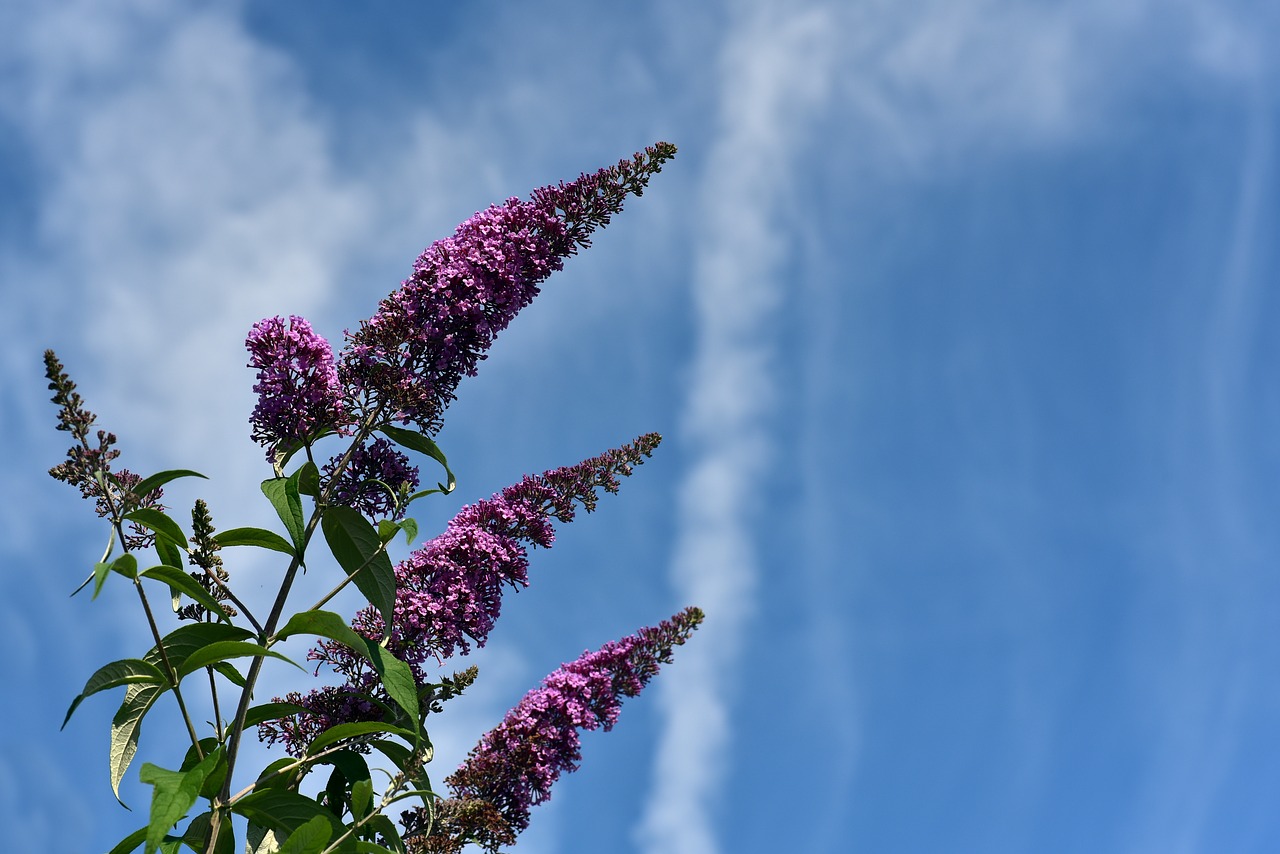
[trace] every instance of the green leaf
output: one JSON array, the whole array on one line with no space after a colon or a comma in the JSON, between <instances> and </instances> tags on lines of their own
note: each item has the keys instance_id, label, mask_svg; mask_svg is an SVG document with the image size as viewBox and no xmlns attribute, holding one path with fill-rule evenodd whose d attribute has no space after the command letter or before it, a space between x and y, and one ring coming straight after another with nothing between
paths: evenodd
<instances>
[{"instance_id":1,"label":"green leaf","mask_svg":"<svg viewBox=\"0 0 1280 854\"><path fill-rule=\"evenodd\" d=\"M129 854L145 841L148 828L144 826L130 834L113 847L108 854Z\"/></svg>"},{"instance_id":2,"label":"green leaf","mask_svg":"<svg viewBox=\"0 0 1280 854\"><path fill-rule=\"evenodd\" d=\"M198 854L205 854L208 847L208 841L211 830L212 812L205 812L194 818L188 825L182 836L182 842ZM234 854L235 850L234 834L229 821L224 823L220 832L215 854ZM204 788L208 789L208 780Z\"/></svg>"},{"instance_id":3,"label":"green leaf","mask_svg":"<svg viewBox=\"0 0 1280 854\"><path fill-rule=\"evenodd\" d=\"M417 729L420 710L415 680L408 665L397 659L386 649L354 632L338 614L326 611L310 611L294 615L276 636L279 640L300 633L319 635L342 643L368 659L380 677L389 695L405 713L412 726Z\"/></svg>"},{"instance_id":4,"label":"green leaf","mask_svg":"<svg viewBox=\"0 0 1280 854\"><path fill-rule=\"evenodd\" d=\"M383 814L372 817L363 827L378 832L386 840L390 842L395 846L394 851L399 852L405 852L405 846L394 824L387 815ZM387 848L368 842L363 843L357 843L357 852L388 852Z\"/></svg>"},{"instance_id":5,"label":"green leaf","mask_svg":"<svg viewBox=\"0 0 1280 854\"><path fill-rule=\"evenodd\" d=\"M278 719L299 714L308 711L303 707L294 703L282 702L271 702L250 707L246 714L245 727L255 726L265 721Z\"/></svg>"},{"instance_id":6,"label":"green leaf","mask_svg":"<svg viewBox=\"0 0 1280 854\"><path fill-rule=\"evenodd\" d=\"M132 580L137 577L137 561L135 556L131 553L126 552L115 559L109 566L110 570Z\"/></svg>"},{"instance_id":7,"label":"green leaf","mask_svg":"<svg viewBox=\"0 0 1280 854\"><path fill-rule=\"evenodd\" d=\"M189 574L172 566L160 565L144 571L142 577L156 579L167 583L171 589L181 592L202 606L216 617L230 624L230 620L217 600Z\"/></svg>"},{"instance_id":8,"label":"green leaf","mask_svg":"<svg viewBox=\"0 0 1280 854\"><path fill-rule=\"evenodd\" d=\"M167 679L161 670L149 662L139 659L122 659L103 666L90 677L81 693L72 702L61 727L65 727L71 716L83 699L101 691L130 684L138 684L167 685Z\"/></svg>"},{"instance_id":9,"label":"green leaf","mask_svg":"<svg viewBox=\"0 0 1280 854\"><path fill-rule=\"evenodd\" d=\"M237 671L235 667L225 662L221 662L213 665L214 670L225 677L229 681L236 686L243 688L246 683L245 677Z\"/></svg>"},{"instance_id":10,"label":"green leaf","mask_svg":"<svg viewBox=\"0 0 1280 854\"><path fill-rule=\"evenodd\" d=\"M278 837L284 838L315 817L323 817L334 832L340 833L342 825L338 818L311 798L289 791L278 789L266 789L255 791L232 804L232 812L244 817L254 824L276 833Z\"/></svg>"},{"instance_id":11,"label":"green leaf","mask_svg":"<svg viewBox=\"0 0 1280 854\"><path fill-rule=\"evenodd\" d=\"M132 488L132 492L140 498L144 498L158 487L175 479L186 477L208 478L202 474L189 470L167 470L152 475L142 480Z\"/></svg>"},{"instance_id":12,"label":"green leaf","mask_svg":"<svg viewBox=\"0 0 1280 854\"><path fill-rule=\"evenodd\" d=\"M110 779L113 791L118 801L127 808L119 794L119 783L136 753L141 722L158 697L167 690L167 686L143 685L132 685L127 689L125 699L112 721L109 756Z\"/></svg>"},{"instance_id":13,"label":"green leaf","mask_svg":"<svg viewBox=\"0 0 1280 854\"><path fill-rule=\"evenodd\" d=\"M228 530L217 533L214 537L221 547L238 546L254 546L279 552L292 556L295 554L295 549L289 542L275 532L255 527L243 527Z\"/></svg>"},{"instance_id":14,"label":"green leaf","mask_svg":"<svg viewBox=\"0 0 1280 854\"><path fill-rule=\"evenodd\" d=\"M262 491L276 510L288 533L296 550L301 550L305 531L301 500L298 488L298 475L296 471L291 477L270 479L262 482L261 487Z\"/></svg>"},{"instance_id":15,"label":"green leaf","mask_svg":"<svg viewBox=\"0 0 1280 854\"><path fill-rule=\"evenodd\" d=\"M145 527L170 540L184 550L188 548L187 540L178 523L161 511L154 508L139 508L127 514L123 518Z\"/></svg>"},{"instance_id":16,"label":"green leaf","mask_svg":"<svg viewBox=\"0 0 1280 854\"><path fill-rule=\"evenodd\" d=\"M365 818L368 814L372 804L373 787L371 779L364 779L353 782L351 792L351 809L353 817L358 820Z\"/></svg>"},{"instance_id":17,"label":"green leaf","mask_svg":"<svg viewBox=\"0 0 1280 854\"><path fill-rule=\"evenodd\" d=\"M319 498L320 494L319 473L313 462L308 461L299 468L297 473L298 479L298 488L300 493Z\"/></svg>"},{"instance_id":18,"label":"green leaf","mask_svg":"<svg viewBox=\"0 0 1280 854\"><path fill-rule=\"evenodd\" d=\"M162 564L179 568L183 567L182 550L178 546L163 537L157 537L155 544L156 551Z\"/></svg>"},{"instance_id":19,"label":"green leaf","mask_svg":"<svg viewBox=\"0 0 1280 854\"><path fill-rule=\"evenodd\" d=\"M279 845L274 832L250 823L247 829L245 854L278 854Z\"/></svg>"},{"instance_id":20,"label":"green leaf","mask_svg":"<svg viewBox=\"0 0 1280 854\"><path fill-rule=\"evenodd\" d=\"M287 756L276 760L266 766L260 774L255 784L256 791L264 791L269 788L290 789L294 788L298 779L298 773L304 769L297 764L297 759ZM280 770L290 768L286 771Z\"/></svg>"},{"instance_id":21,"label":"green leaf","mask_svg":"<svg viewBox=\"0 0 1280 854\"><path fill-rule=\"evenodd\" d=\"M418 537L419 527L415 519L408 517L400 521L399 525L405 534L406 543L412 545L414 541Z\"/></svg>"},{"instance_id":22,"label":"green leaf","mask_svg":"<svg viewBox=\"0 0 1280 854\"><path fill-rule=\"evenodd\" d=\"M219 641L192 652L178 668L179 679L203 667L232 658L249 657L270 657L287 662L305 671L305 668L283 655L256 644L242 641Z\"/></svg>"},{"instance_id":23,"label":"green leaf","mask_svg":"<svg viewBox=\"0 0 1280 854\"><path fill-rule=\"evenodd\" d=\"M187 657L196 651L213 643L227 641L242 641L251 639L255 636L249 631L243 628L222 623L195 623L177 628L161 639L170 662L176 670L180 670ZM143 658L162 667L162 662L157 648L153 647Z\"/></svg>"},{"instance_id":24,"label":"green leaf","mask_svg":"<svg viewBox=\"0 0 1280 854\"><path fill-rule=\"evenodd\" d=\"M279 854L320 854L325 848L333 834L333 828L330 822L323 816L315 816L301 825L289 835L279 849Z\"/></svg>"},{"instance_id":25,"label":"green leaf","mask_svg":"<svg viewBox=\"0 0 1280 854\"><path fill-rule=\"evenodd\" d=\"M112 567L111 563L102 562L95 564L93 574L91 577L94 582L94 591L91 599L96 599Z\"/></svg>"},{"instance_id":26,"label":"green leaf","mask_svg":"<svg viewBox=\"0 0 1280 854\"><path fill-rule=\"evenodd\" d=\"M226 778L227 766L225 753L220 760L206 776L198 796L211 800L217 794ZM186 772L197 766L202 760L194 745L188 749L179 770ZM206 757L219 749L219 743L215 737L207 737L200 740L200 747Z\"/></svg>"},{"instance_id":27,"label":"green leaf","mask_svg":"<svg viewBox=\"0 0 1280 854\"><path fill-rule=\"evenodd\" d=\"M391 850L372 842L357 840L355 851L359 854L397 854L397 851ZM405 850L401 847L400 851Z\"/></svg>"},{"instance_id":28,"label":"green leaf","mask_svg":"<svg viewBox=\"0 0 1280 854\"><path fill-rule=\"evenodd\" d=\"M382 616L384 626L392 626L395 595L395 579L394 570L377 531L359 512L349 507L334 506L326 509L322 521L322 529L328 545L341 566L350 575L354 574L352 581Z\"/></svg>"},{"instance_id":29,"label":"green leaf","mask_svg":"<svg viewBox=\"0 0 1280 854\"><path fill-rule=\"evenodd\" d=\"M146 839L145 854L151 854L160 844L168 832L187 812L195 802L206 777L217 764L221 756L221 749L206 756L197 766L186 772L166 770L150 763L144 763L140 776L142 782L154 786L149 824Z\"/></svg>"},{"instance_id":30,"label":"green leaf","mask_svg":"<svg viewBox=\"0 0 1280 854\"><path fill-rule=\"evenodd\" d=\"M452 492L456 486L456 478L450 469L444 454L435 442L424 434L414 431L388 425L379 426L378 430L398 444L428 456L440 463L446 472L447 484L438 484L440 491L446 494Z\"/></svg>"},{"instance_id":31,"label":"green leaf","mask_svg":"<svg viewBox=\"0 0 1280 854\"><path fill-rule=\"evenodd\" d=\"M351 722L334 725L317 736L310 744L307 749L307 756L314 755L328 746L348 738L378 732L384 732L400 736L412 742L414 738L413 731L382 722Z\"/></svg>"}]
</instances>

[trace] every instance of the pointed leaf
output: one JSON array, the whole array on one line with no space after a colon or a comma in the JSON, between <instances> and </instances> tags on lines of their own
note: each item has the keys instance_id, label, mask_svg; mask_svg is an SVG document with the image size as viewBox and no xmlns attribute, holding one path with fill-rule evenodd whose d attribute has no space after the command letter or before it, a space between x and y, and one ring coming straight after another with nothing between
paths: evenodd
<instances>
[{"instance_id":1,"label":"pointed leaf","mask_svg":"<svg viewBox=\"0 0 1280 854\"><path fill-rule=\"evenodd\" d=\"M165 537L185 550L188 546L187 540L178 523L161 511L154 508L139 508L127 514L123 518L136 523Z\"/></svg>"},{"instance_id":2,"label":"pointed leaf","mask_svg":"<svg viewBox=\"0 0 1280 854\"><path fill-rule=\"evenodd\" d=\"M408 517L400 521L400 528L404 531L407 544L412 545L418 536L419 528L418 524L415 519Z\"/></svg>"},{"instance_id":3,"label":"pointed leaf","mask_svg":"<svg viewBox=\"0 0 1280 854\"><path fill-rule=\"evenodd\" d=\"M202 606L214 616L225 622L230 623L230 619L216 599L188 573L174 567L161 565L144 571L141 575L145 578L152 578L163 581L170 587L186 595Z\"/></svg>"},{"instance_id":4,"label":"pointed leaf","mask_svg":"<svg viewBox=\"0 0 1280 854\"><path fill-rule=\"evenodd\" d=\"M225 662L221 662L213 665L213 669L220 674L237 687L243 688L246 683L245 677L233 666Z\"/></svg>"},{"instance_id":5,"label":"pointed leaf","mask_svg":"<svg viewBox=\"0 0 1280 854\"><path fill-rule=\"evenodd\" d=\"M232 811L264 829L274 831L279 839L285 837L316 816L323 817L334 831L340 833L342 825L338 818L311 798L289 791L278 789L257 790L241 798L232 805Z\"/></svg>"},{"instance_id":6,"label":"pointed leaf","mask_svg":"<svg viewBox=\"0 0 1280 854\"><path fill-rule=\"evenodd\" d=\"M101 691L130 684L140 683L158 685L167 685L167 679L160 669L148 662L140 659L122 659L103 666L90 677L81 693L75 698L67 712L62 727L65 727L71 716L83 699Z\"/></svg>"},{"instance_id":7,"label":"pointed leaf","mask_svg":"<svg viewBox=\"0 0 1280 854\"><path fill-rule=\"evenodd\" d=\"M456 478L450 469L444 454L435 442L424 434L410 430L389 425L383 425L377 429L395 442L405 447L426 455L434 459L444 468L447 478L447 484L438 484L442 492L446 494L453 491L456 486Z\"/></svg>"},{"instance_id":8,"label":"pointed leaf","mask_svg":"<svg viewBox=\"0 0 1280 854\"><path fill-rule=\"evenodd\" d=\"M182 836L182 840L192 851L203 854L207 851L209 838L211 831L212 812L206 812L199 815L190 822ZM214 854L234 854L235 850L234 836L229 822L223 824ZM206 789L208 789L208 780L206 780Z\"/></svg>"},{"instance_id":9,"label":"pointed leaf","mask_svg":"<svg viewBox=\"0 0 1280 854\"><path fill-rule=\"evenodd\" d=\"M320 854L324 849L333 835L333 828L330 822L323 816L315 816L304 823L291 833L279 849L279 854Z\"/></svg>"},{"instance_id":10,"label":"pointed leaf","mask_svg":"<svg viewBox=\"0 0 1280 854\"><path fill-rule=\"evenodd\" d=\"M145 841L148 828L144 826L130 834L113 847L108 854L129 854Z\"/></svg>"},{"instance_id":11,"label":"pointed leaf","mask_svg":"<svg viewBox=\"0 0 1280 854\"><path fill-rule=\"evenodd\" d=\"M215 642L230 641L242 641L254 638L253 633L241 627L219 623L195 623L180 627L171 632L162 639L169 660L175 669L180 669L187 658L194 652ZM154 647L144 655L145 659L164 669L158 649Z\"/></svg>"},{"instance_id":12,"label":"pointed leaf","mask_svg":"<svg viewBox=\"0 0 1280 854\"><path fill-rule=\"evenodd\" d=\"M141 722L156 700L167 688L162 686L146 685L132 685L127 689L125 699L112 721L109 756L110 778L113 791L118 801L128 808L120 798L119 785L136 752Z\"/></svg>"},{"instance_id":13,"label":"pointed leaf","mask_svg":"<svg viewBox=\"0 0 1280 854\"><path fill-rule=\"evenodd\" d=\"M305 671L305 669L285 656L254 643L239 641L218 641L192 652L178 668L179 678L183 677L203 667L232 658L249 657L270 657L287 662Z\"/></svg>"},{"instance_id":14,"label":"pointed leaf","mask_svg":"<svg viewBox=\"0 0 1280 854\"><path fill-rule=\"evenodd\" d=\"M140 498L144 498L157 488L175 479L186 477L208 478L202 474L189 470L169 470L154 474L142 480L132 488L132 492Z\"/></svg>"},{"instance_id":15,"label":"pointed leaf","mask_svg":"<svg viewBox=\"0 0 1280 854\"><path fill-rule=\"evenodd\" d=\"M295 554L295 549L289 542L275 532L255 527L241 527L220 532L214 535L214 539L223 547L238 546L254 546L279 552L292 556Z\"/></svg>"},{"instance_id":16,"label":"pointed leaf","mask_svg":"<svg viewBox=\"0 0 1280 854\"><path fill-rule=\"evenodd\" d=\"M385 627L391 627L395 596L395 579L394 570L377 530L357 511L348 507L334 506L326 509L322 521L322 529L327 543L342 568L350 575L354 573L352 581L382 616Z\"/></svg>"},{"instance_id":17,"label":"pointed leaf","mask_svg":"<svg viewBox=\"0 0 1280 854\"><path fill-rule=\"evenodd\" d=\"M298 476L296 472L291 477L270 479L262 482L261 489L277 512L291 538L295 549L301 549L305 529L300 494L298 488Z\"/></svg>"},{"instance_id":18,"label":"pointed leaf","mask_svg":"<svg viewBox=\"0 0 1280 854\"><path fill-rule=\"evenodd\" d=\"M276 635L277 640L301 633L318 635L342 643L368 659L380 677L389 695L405 713L412 725L417 729L420 708L415 681L410 666L395 658L388 650L354 632L339 615L327 611L312 611L295 614Z\"/></svg>"},{"instance_id":19,"label":"pointed leaf","mask_svg":"<svg viewBox=\"0 0 1280 854\"><path fill-rule=\"evenodd\" d=\"M351 810L353 817L359 820L367 816L372 804L372 782L369 778L353 782L351 792Z\"/></svg>"},{"instance_id":20,"label":"pointed leaf","mask_svg":"<svg viewBox=\"0 0 1280 854\"><path fill-rule=\"evenodd\" d=\"M149 854L157 848L168 832L187 812L195 802L206 777L214 768L222 757L222 750L216 750L188 772L170 771L149 763L144 763L140 776L141 781L154 786L145 853Z\"/></svg>"},{"instance_id":21,"label":"pointed leaf","mask_svg":"<svg viewBox=\"0 0 1280 854\"><path fill-rule=\"evenodd\" d=\"M136 578L137 572L137 561L135 556L131 553L126 552L115 559L110 565L110 570L118 573L127 578L132 579Z\"/></svg>"},{"instance_id":22,"label":"pointed leaf","mask_svg":"<svg viewBox=\"0 0 1280 854\"><path fill-rule=\"evenodd\" d=\"M271 702L250 707L246 714L245 727L255 726L269 720L274 720L299 714L308 711L303 707L294 703L282 702Z\"/></svg>"},{"instance_id":23,"label":"pointed leaf","mask_svg":"<svg viewBox=\"0 0 1280 854\"><path fill-rule=\"evenodd\" d=\"M395 825L387 815L383 814L372 817L363 827L377 832L395 847L393 852L389 852L389 849L371 842L357 843L357 852L372 852L394 854L394 852L405 852L405 846Z\"/></svg>"},{"instance_id":24,"label":"pointed leaf","mask_svg":"<svg viewBox=\"0 0 1280 854\"><path fill-rule=\"evenodd\" d=\"M96 599L112 567L111 563L102 562L95 564L93 574L91 577L94 582L94 589L92 599ZM74 592L79 592L79 588Z\"/></svg>"},{"instance_id":25,"label":"pointed leaf","mask_svg":"<svg viewBox=\"0 0 1280 854\"><path fill-rule=\"evenodd\" d=\"M164 537L157 537L155 543L155 548L162 564L179 568L183 567L183 551L176 545Z\"/></svg>"},{"instance_id":26,"label":"pointed leaf","mask_svg":"<svg viewBox=\"0 0 1280 854\"><path fill-rule=\"evenodd\" d=\"M299 468L297 473L298 479L298 488L300 493L314 497L320 497L319 473L315 463L308 461Z\"/></svg>"},{"instance_id":27,"label":"pointed leaf","mask_svg":"<svg viewBox=\"0 0 1280 854\"><path fill-rule=\"evenodd\" d=\"M398 735L410 741L414 740L414 733L409 730L386 723L371 722L353 722L334 725L317 736L310 744L307 749L307 756L314 755L326 747L347 738L379 732L383 732Z\"/></svg>"}]
</instances>

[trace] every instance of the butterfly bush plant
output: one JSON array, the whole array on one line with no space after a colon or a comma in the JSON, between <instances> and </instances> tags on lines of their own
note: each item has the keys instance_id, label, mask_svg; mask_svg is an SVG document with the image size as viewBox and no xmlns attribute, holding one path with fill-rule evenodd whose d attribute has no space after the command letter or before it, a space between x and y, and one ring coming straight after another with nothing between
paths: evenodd
<instances>
[{"instance_id":1,"label":"butterfly bush plant","mask_svg":"<svg viewBox=\"0 0 1280 854\"><path fill-rule=\"evenodd\" d=\"M524 697L437 788L426 771L433 754L428 721L478 678L474 665L453 672L448 661L485 644L500 614L504 591L527 586L529 548L552 546L557 525L594 509L601 492L613 493L661 441L651 433L581 462L531 476L463 509L438 533L395 565L387 551L399 535L415 542L419 528L408 512L415 501L456 486L445 456L433 440L463 375L473 375L497 335L538 294L541 284L647 185L676 148L662 142L615 165L480 211L419 256L408 279L334 351L303 317L270 317L252 326L246 342L258 400L249 420L271 475L260 488L280 519L280 531L251 527L215 528L208 505L196 500L187 529L164 503L164 485L198 473L176 469L143 477L117 466L116 436L100 429L53 351L44 355L59 424L75 441L51 475L77 487L111 528L108 545L86 582L94 596L117 576L132 584L154 643L148 651L98 668L67 712L68 720L84 698L115 688L124 692L110 729L110 783L116 794L138 748L141 723L158 703L173 703L190 746L179 762L140 765L140 781L153 787L148 821L110 851L321 854L456 852L473 843L492 853L513 844L559 776L580 762L579 731L612 728L624 697L635 697L699 624L703 614L694 607L563 665ZM332 684L264 701L263 668L274 660L292 663L277 647L299 634L314 640L307 658L333 677ZM233 547L264 549L281 565L280 585L269 608L250 608L233 590ZM236 766L252 732L284 754L252 776ZM368 601L349 621L326 606L350 584ZM424 457L444 473L434 488L420 489ZM321 439L339 451L326 460L317 451ZM193 717L196 695L213 720Z\"/></svg>"}]
</instances>

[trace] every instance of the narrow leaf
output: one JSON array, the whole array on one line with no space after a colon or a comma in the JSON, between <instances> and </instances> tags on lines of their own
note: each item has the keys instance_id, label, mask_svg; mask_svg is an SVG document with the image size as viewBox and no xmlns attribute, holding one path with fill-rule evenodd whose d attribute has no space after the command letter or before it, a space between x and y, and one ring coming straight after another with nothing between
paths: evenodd
<instances>
[{"instance_id":1,"label":"narrow leaf","mask_svg":"<svg viewBox=\"0 0 1280 854\"><path fill-rule=\"evenodd\" d=\"M114 846L107 854L129 854L145 841L148 828L144 826L130 834Z\"/></svg>"},{"instance_id":2,"label":"narrow leaf","mask_svg":"<svg viewBox=\"0 0 1280 854\"><path fill-rule=\"evenodd\" d=\"M297 471L299 492L313 497L319 497L320 493L319 474L318 470L313 462L307 461Z\"/></svg>"},{"instance_id":3,"label":"narrow leaf","mask_svg":"<svg viewBox=\"0 0 1280 854\"><path fill-rule=\"evenodd\" d=\"M337 817L310 798L294 792L278 789L267 789L254 792L235 802L232 807L233 812L246 818L251 822L275 833L280 837L285 837L313 818L323 817L333 830L340 832L341 824Z\"/></svg>"},{"instance_id":4,"label":"narrow leaf","mask_svg":"<svg viewBox=\"0 0 1280 854\"><path fill-rule=\"evenodd\" d=\"M154 785L149 825L146 840L146 854L155 850L167 833L187 812L195 802L206 777L214 768L222 757L222 750L216 750L188 772L170 771L149 763L144 763L140 776L141 782Z\"/></svg>"},{"instance_id":5,"label":"narrow leaf","mask_svg":"<svg viewBox=\"0 0 1280 854\"><path fill-rule=\"evenodd\" d=\"M183 567L183 551L176 545L163 537L157 537L155 543L155 548L162 564L179 568Z\"/></svg>"},{"instance_id":6,"label":"narrow leaf","mask_svg":"<svg viewBox=\"0 0 1280 854\"><path fill-rule=\"evenodd\" d=\"M244 657L270 657L287 662L303 670L304 668L283 655L256 644L242 641L218 641L191 653L177 669L180 678L206 666L229 659Z\"/></svg>"},{"instance_id":7,"label":"narrow leaf","mask_svg":"<svg viewBox=\"0 0 1280 854\"><path fill-rule=\"evenodd\" d=\"M306 711L305 707L292 703L284 702L273 702L253 706L248 709L245 720L245 727L254 726L269 720L274 720L302 713Z\"/></svg>"},{"instance_id":8,"label":"narrow leaf","mask_svg":"<svg viewBox=\"0 0 1280 854\"><path fill-rule=\"evenodd\" d=\"M270 479L262 482L261 487L262 491L276 510L288 533L296 549L301 549L305 529L300 494L298 488L298 476L296 472L291 477Z\"/></svg>"},{"instance_id":9,"label":"narrow leaf","mask_svg":"<svg viewBox=\"0 0 1280 854\"><path fill-rule=\"evenodd\" d=\"M241 627L220 623L196 623L180 627L171 632L162 639L169 660L175 669L180 669L188 657L197 650L216 642L249 640L255 636L251 632ZM162 667L161 658L157 649L154 647L143 658Z\"/></svg>"},{"instance_id":10,"label":"narrow leaf","mask_svg":"<svg viewBox=\"0 0 1280 854\"><path fill-rule=\"evenodd\" d=\"M175 479L186 477L208 478L202 474L191 470L169 470L154 474L142 480L132 488L132 492L140 498L144 498L158 487Z\"/></svg>"},{"instance_id":11,"label":"narrow leaf","mask_svg":"<svg viewBox=\"0 0 1280 854\"><path fill-rule=\"evenodd\" d=\"M382 425L378 430L397 443L405 447L426 455L437 461L445 469L447 484L439 484L440 490L446 494L453 491L456 486L456 478L450 469L445 455L434 441L422 433L389 425Z\"/></svg>"},{"instance_id":12,"label":"narrow leaf","mask_svg":"<svg viewBox=\"0 0 1280 854\"><path fill-rule=\"evenodd\" d=\"M295 549L289 542L275 532L255 527L242 527L219 532L214 535L214 539L223 547L236 546L254 546L279 552L292 556L295 554Z\"/></svg>"},{"instance_id":13,"label":"narrow leaf","mask_svg":"<svg viewBox=\"0 0 1280 854\"><path fill-rule=\"evenodd\" d=\"M307 748L307 755L314 755L328 746L347 738L379 732L384 732L400 736L410 741L414 740L414 732L386 723L368 721L370 722L354 722L338 724L324 731L315 738Z\"/></svg>"},{"instance_id":14,"label":"narrow leaf","mask_svg":"<svg viewBox=\"0 0 1280 854\"><path fill-rule=\"evenodd\" d=\"M279 639L301 633L318 635L342 643L368 659L380 677L390 696L405 713L408 719L416 729L418 725L419 707L416 685L412 672L408 665L397 659L386 649L354 632L339 615L327 611L312 611L295 614L275 636Z\"/></svg>"},{"instance_id":15,"label":"narrow leaf","mask_svg":"<svg viewBox=\"0 0 1280 854\"><path fill-rule=\"evenodd\" d=\"M395 579L394 570L377 530L357 511L348 507L334 506L326 509L322 521L322 529L327 543L342 568L350 575L354 573L353 583L382 616L384 626L390 627L393 622L392 614L395 598Z\"/></svg>"},{"instance_id":16,"label":"narrow leaf","mask_svg":"<svg viewBox=\"0 0 1280 854\"><path fill-rule=\"evenodd\" d=\"M230 620L217 600L189 574L175 567L162 565L143 571L142 577L155 579L166 582L169 587L184 594L202 606L220 620L229 623Z\"/></svg>"},{"instance_id":17,"label":"narrow leaf","mask_svg":"<svg viewBox=\"0 0 1280 854\"><path fill-rule=\"evenodd\" d=\"M225 662L221 662L213 665L213 669L220 674L237 687L243 688L246 683L245 677L237 671L235 667Z\"/></svg>"},{"instance_id":18,"label":"narrow leaf","mask_svg":"<svg viewBox=\"0 0 1280 854\"><path fill-rule=\"evenodd\" d=\"M365 818L369 811L372 801L372 781L368 779L364 779L353 782L351 792L351 809L353 817L359 820Z\"/></svg>"},{"instance_id":19,"label":"narrow leaf","mask_svg":"<svg viewBox=\"0 0 1280 854\"><path fill-rule=\"evenodd\" d=\"M320 854L325 848L333 834L333 828L330 822L323 816L315 816L301 825L291 833L279 849L279 854Z\"/></svg>"},{"instance_id":20,"label":"narrow leaf","mask_svg":"<svg viewBox=\"0 0 1280 854\"><path fill-rule=\"evenodd\" d=\"M115 559L110 565L110 570L132 580L137 577L137 561L135 556L131 553L126 552Z\"/></svg>"},{"instance_id":21,"label":"narrow leaf","mask_svg":"<svg viewBox=\"0 0 1280 854\"><path fill-rule=\"evenodd\" d=\"M167 680L163 673L151 663L140 659L122 659L103 666L90 677L81 693L75 698L67 712L62 727L65 727L71 716L83 699L101 691L130 684L140 683L158 685L165 685Z\"/></svg>"},{"instance_id":22,"label":"narrow leaf","mask_svg":"<svg viewBox=\"0 0 1280 854\"><path fill-rule=\"evenodd\" d=\"M96 599L112 567L112 563L95 563L93 575L91 577L94 582L94 591L91 599Z\"/></svg>"},{"instance_id":23,"label":"narrow leaf","mask_svg":"<svg viewBox=\"0 0 1280 854\"><path fill-rule=\"evenodd\" d=\"M156 700L168 688L154 685L132 685L127 689L125 699L113 719L111 730L109 757L110 779L113 791L120 804L128 808L120 798L119 785L136 752L141 722Z\"/></svg>"},{"instance_id":24,"label":"narrow leaf","mask_svg":"<svg viewBox=\"0 0 1280 854\"><path fill-rule=\"evenodd\" d=\"M154 508L138 508L123 517L155 532L167 538L185 550L188 546L187 540L178 523L161 511Z\"/></svg>"},{"instance_id":25,"label":"narrow leaf","mask_svg":"<svg viewBox=\"0 0 1280 854\"><path fill-rule=\"evenodd\" d=\"M405 534L406 543L412 545L418 536L419 528L418 524L415 519L406 517L399 523L401 528Z\"/></svg>"},{"instance_id":26,"label":"narrow leaf","mask_svg":"<svg viewBox=\"0 0 1280 854\"><path fill-rule=\"evenodd\" d=\"M392 854L405 851L405 846L394 823L387 815L382 814L373 817L366 823L365 827L378 832L383 838L394 846ZM388 852L387 848L367 842L363 844L371 847L361 847L361 843L357 843L357 852Z\"/></svg>"}]
</instances>

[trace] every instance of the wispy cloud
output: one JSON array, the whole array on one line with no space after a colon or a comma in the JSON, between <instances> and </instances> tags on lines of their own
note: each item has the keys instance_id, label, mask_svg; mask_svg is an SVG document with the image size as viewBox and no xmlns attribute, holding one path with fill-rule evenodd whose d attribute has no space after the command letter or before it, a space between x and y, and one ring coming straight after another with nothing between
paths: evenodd
<instances>
[{"instance_id":1,"label":"wispy cloud","mask_svg":"<svg viewBox=\"0 0 1280 854\"><path fill-rule=\"evenodd\" d=\"M680 526L672 562L672 579L682 601L699 604L708 614L706 623L660 684L663 731L656 761L654 785L638 835L645 850L667 854L704 854L718 850L714 825L716 795L729 759L726 753L732 735L727 714L733 688L733 670L753 606L756 583L755 530L760 509L753 496L771 461L773 445L768 423L776 395L774 371L775 342L768 321L780 302L781 266L787 255L789 224L778 217L808 118L825 96L832 48L827 17L821 12L759 4L734 21L721 55L719 129L709 154L695 236L694 291L697 310L697 342L683 427L692 462L679 497Z\"/></svg>"}]
</instances>

